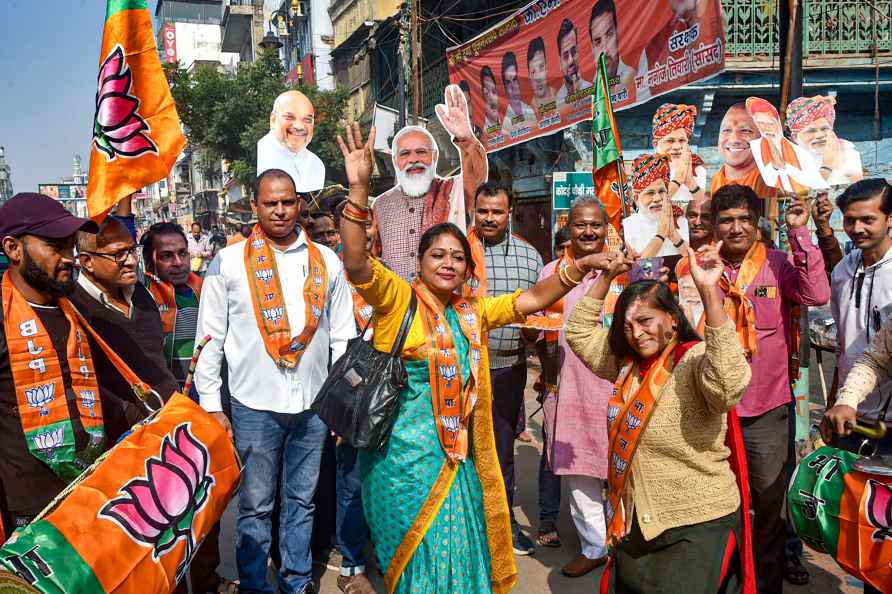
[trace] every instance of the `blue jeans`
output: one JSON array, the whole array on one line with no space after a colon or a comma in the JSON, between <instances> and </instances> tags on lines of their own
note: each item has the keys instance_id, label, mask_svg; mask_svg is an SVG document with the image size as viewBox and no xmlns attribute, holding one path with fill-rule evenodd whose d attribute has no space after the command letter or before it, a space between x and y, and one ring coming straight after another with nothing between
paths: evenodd
<instances>
[{"instance_id":1,"label":"blue jeans","mask_svg":"<svg viewBox=\"0 0 892 594\"><path fill-rule=\"evenodd\" d=\"M233 398L231 402L233 431L238 452L244 465L237 518L236 552L241 592L273 594L274 590L266 579L272 527L272 512L281 481L281 497L279 549L281 554L281 564L279 572L279 589L287 594L299 592L312 578L312 560L310 548L314 506L313 499L318 479L322 449L327 428L314 412L308 411L297 414L286 414L250 409Z\"/></svg>"},{"instance_id":2,"label":"blue jeans","mask_svg":"<svg viewBox=\"0 0 892 594\"><path fill-rule=\"evenodd\" d=\"M363 509L361 491L361 477L356 448L345 442L336 449L337 467L336 489L337 493L337 541L342 556L341 575L353 575L365 572L365 546L369 539L369 531Z\"/></svg>"}]
</instances>

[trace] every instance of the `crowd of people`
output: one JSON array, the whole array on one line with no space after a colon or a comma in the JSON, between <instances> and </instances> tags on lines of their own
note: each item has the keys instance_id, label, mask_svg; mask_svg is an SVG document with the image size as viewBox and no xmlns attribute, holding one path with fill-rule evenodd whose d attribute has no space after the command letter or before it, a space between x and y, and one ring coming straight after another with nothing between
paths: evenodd
<instances>
[{"instance_id":1,"label":"crowd of people","mask_svg":"<svg viewBox=\"0 0 892 594\"><path fill-rule=\"evenodd\" d=\"M620 248L607 248L610 224L605 207L594 195L577 198L554 238L554 259L546 264L531 243L510 230L515 198L509 184L490 178L484 148L474 134L462 90L450 86L437 113L461 156L461 169L454 177L437 177L438 144L426 129L408 125L391 140L396 186L370 200L375 129L364 135L355 123L339 138L349 193L309 208L300 178L325 167L307 154L313 126L312 103L292 92L273 106L267 143L281 166L260 170L252 192L256 224L242 226L228 240L219 232L162 221L138 235L126 208L100 223L75 217L47 195L21 193L0 207L0 237L9 268L3 275L0 346L0 507L5 534L26 525L75 478L147 414L128 384L84 327L89 326L165 400L184 388L197 340L208 335L189 394L231 434L243 465L234 545L219 541L219 524L204 541L178 591L313 594L313 561L326 557L339 566L338 587L348 594L375 593L367 574L377 565L388 593L507 592L518 582L515 556L564 545L557 528L562 492L567 498L581 550L561 571L576 579L602 566L609 592L782 592L784 581L806 583L801 544L788 527L783 501L794 465L792 386L798 376L800 308L830 303L839 338L835 404L829 402L822 429L841 447L857 451L862 444L849 434L856 420L881 421L892 353L892 277L885 268L892 259L892 187L882 179L855 180L835 199L853 248L844 256L829 221L834 209L829 197L791 200L778 224L785 229L790 253L775 248L764 220L773 191L761 181L748 143L759 134L746 109L733 105L722 121L720 151L726 161L707 192L705 164L689 148L697 109L665 103L654 115L653 152L635 159L630 180L638 209L622 223ZM380 450L356 448L332 434L311 407L332 366L370 322L375 349L391 351L408 310L408 331L399 354L408 374L387 444ZM515 441L524 431L528 358L536 353L542 372L535 384L544 413L535 540L525 534L515 516ZM235 546L238 584L217 575L221 547ZM58 441L47 440L45 416L65 427ZM84 391L89 380L97 386L91 406ZM267 580L270 562L278 573L277 587ZM892 437L884 438L878 451L892 453ZM799 129L813 124L797 111ZM823 102L817 118L829 119Z\"/></svg>"}]
</instances>

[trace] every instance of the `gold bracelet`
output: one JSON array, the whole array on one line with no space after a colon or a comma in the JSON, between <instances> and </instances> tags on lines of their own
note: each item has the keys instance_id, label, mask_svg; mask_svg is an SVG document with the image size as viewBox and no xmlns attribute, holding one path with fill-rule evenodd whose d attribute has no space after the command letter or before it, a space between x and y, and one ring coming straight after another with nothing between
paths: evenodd
<instances>
[{"instance_id":1,"label":"gold bracelet","mask_svg":"<svg viewBox=\"0 0 892 594\"><path fill-rule=\"evenodd\" d=\"M572 277L569 272L570 264L565 265L566 270L566 274L569 279L577 285L580 284L585 277L585 274L575 261L571 264L576 267L580 271L581 275L580 279L577 280Z\"/></svg>"},{"instance_id":2,"label":"gold bracelet","mask_svg":"<svg viewBox=\"0 0 892 594\"><path fill-rule=\"evenodd\" d=\"M576 281L570 277L567 271L568 265L565 264L559 268L559 277L562 283L567 287L571 289L579 285L581 281Z\"/></svg>"}]
</instances>

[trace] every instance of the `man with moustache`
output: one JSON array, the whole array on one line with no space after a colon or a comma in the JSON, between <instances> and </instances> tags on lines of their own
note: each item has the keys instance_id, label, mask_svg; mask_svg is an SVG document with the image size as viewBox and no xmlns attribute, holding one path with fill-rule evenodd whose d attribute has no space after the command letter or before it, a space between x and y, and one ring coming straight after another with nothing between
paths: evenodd
<instances>
[{"instance_id":1,"label":"man with moustache","mask_svg":"<svg viewBox=\"0 0 892 594\"><path fill-rule=\"evenodd\" d=\"M489 181L481 185L476 192L475 223L469 235L475 267L474 279L470 283L476 295L493 297L531 288L537 282L543 267L542 259L534 247L522 238L509 232L509 224L513 203L513 192L508 185ZM511 519L513 548L516 555L530 555L534 549L532 542L521 530L514 516L513 506L515 487L514 443L517 434L518 418L522 407L527 376L526 355L520 328L505 327L488 333L490 378L493 397L493 419L496 447L506 491Z\"/></svg>"},{"instance_id":2,"label":"man with moustache","mask_svg":"<svg viewBox=\"0 0 892 594\"><path fill-rule=\"evenodd\" d=\"M70 299L92 327L126 364L136 371L142 380L152 386L165 401L179 389L179 384L168 367L164 353L161 317L152 295L137 279L137 247L125 224L109 216L100 226L96 234L84 233L78 234L78 255L81 267L76 287ZM117 394L128 395L132 393L129 382L117 374L115 365L106 357L103 351L92 353L97 372L109 378L107 381Z\"/></svg>"},{"instance_id":3,"label":"man with moustache","mask_svg":"<svg viewBox=\"0 0 892 594\"><path fill-rule=\"evenodd\" d=\"M507 134L516 129L523 127L536 119L533 109L522 101L518 66L516 55L509 51L504 54L502 61L502 79L505 87L508 105L502 124L503 131Z\"/></svg>"},{"instance_id":4,"label":"man with moustache","mask_svg":"<svg viewBox=\"0 0 892 594\"><path fill-rule=\"evenodd\" d=\"M705 245L711 244L714 240L714 233L711 215L711 201L704 196L700 196L691 200L687 205L685 211L685 216L688 222L689 232L689 246L695 251Z\"/></svg>"},{"instance_id":5,"label":"man with moustache","mask_svg":"<svg viewBox=\"0 0 892 594\"><path fill-rule=\"evenodd\" d=\"M834 125L836 117L835 106L836 101L835 97L817 95L813 97L801 97L791 102L786 111L786 125L797 144L808 151L819 168L820 174L830 186L855 183L864 177L860 154L851 142L840 138L834 133Z\"/></svg>"},{"instance_id":6,"label":"man with moustache","mask_svg":"<svg viewBox=\"0 0 892 594\"><path fill-rule=\"evenodd\" d=\"M532 104L537 119L541 119L545 115L556 110L556 95L554 90L549 84L548 80L547 59L544 41L543 37L536 37L528 44L527 59L528 74L533 93Z\"/></svg>"},{"instance_id":7,"label":"man with moustache","mask_svg":"<svg viewBox=\"0 0 892 594\"><path fill-rule=\"evenodd\" d=\"M266 581L275 498L281 498L279 589L290 594L315 594L310 543L314 509L312 501L318 480L323 443L329 430L309 407L327 376L330 362L336 362L356 334L351 297L339 258L328 248L308 241L306 232L297 226L297 214L305 207L289 174L276 168L260 173L255 184L253 204L258 220L249 240L220 250L203 281L196 336L211 336L196 366L195 383L201 404L234 436L236 447L244 465L237 520L237 561L241 592L272 594L274 588ZM231 419L222 411L221 374L225 353L231 397ZM365 580L358 567L355 574L338 577L342 587Z\"/></svg>"},{"instance_id":8,"label":"man with moustache","mask_svg":"<svg viewBox=\"0 0 892 594\"><path fill-rule=\"evenodd\" d=\"M736 409L740 419L747 456L749 481L754 514L753 531L753 555L757 569L758 591L762 594L774 594L783 591L786 527L784 504L786 487L792 389L789 363L793 346L791 322L796 306L821 306L829 300L830 292L820 250L812 244L807 226L809 214L804 204L795 203L787 209L785 217L789 232L791 254L768 248L758 238L757 223L761 209L761 200L751 188L736 183L720 188L711 198L712 217L716 241L721 243L720 254L725 264L725 271L720 283L729 317L735 324L739 338L752 368L752 381Z\"/></svg>"},{"instance_id":9,"label":"man with moustache","mask_svg":"<svg viewBox=\"0 0 892 594\"><path fill-rule=\"evenodd\" d=\"M391 148L397 183L395 187L381 194L374 202L373 215L376 222L381 249L381 260L392 270L408 281L414 280L417 268L417 248L421 235L433 225L449 221L465 231L467 224L467 217L473 210L474 198L477 188L488 176L488 167L485 150L472 132L465 98L458 85L448 85L445 92L446 104L436 105L436 112L444 129L452 136L452 143L460 150L461 173L445 179L436 175L439 150L434 137L420 126L407 126L396 133Z\"/></svg>"},{"instance_id":10,"label":"man with moustache","mask_svg":"<svg viewBox=\"0 0 892 594\"><path fill-rule=\"evenodd\" d=\"M638 72L647 73L647 60L646 53L642 51L637 70L626 64L622 61L619 51L619 36L617 23L616 8L614 0L597 0L592 8L589 21L589 32L592 45L594 63L598 64L601 53L605 55L611 97L614 102L639 100L643 101L650 98L649 88L645 86L636 91L635 79Z\"/></svg>"},{"instance_id":11,"label":"man with moustache","mask_svg":"<svg viewBox=\"0 0 892 594\"><path fill-rule=\"evenodd\" d=\"M315 108L308 98L301 92L292 90L280 94L275 101L270 116L270 131L257 142L257 169L258 173L275 168L284 170L292 177L299 193L306 193L319 190L324 187L326 173L325 166L321 159L307 148L312 139L315 120Z\"/></svg>"},{"instance_id":12,"label":"man with moustache","mask_svg":"<svg viewBox=\"0 0 892 594\"><path fill-rule=\"evenodd\" d=\"M481 70L480 76L481 94L483 98L484 108L484 121L483 130L488 134L497 134L501 126L502 118L498 115L499 107L499 100L496 79L492 70L489 66L484 66Z\"/></svg>"},{"instance_id":13,"label":"man with moustache","mask_svg":"<svg viewBox=\"0 0 892 594\"><path fill-rule=\"evenodd\" d=\"M576 27L570 19L564 18L557 34L557 46L562 74L564 81L557 94L557 103L562 104L579 102L589 96L580 92L591 88L592 84L581 78L579 70L578 39Z\"/></svg>"},{"instance_id":14,"label":"man with moustache","mask_svg":"<svg viewBox=\"0 0 892 594\"><path fill-rule=\"evenodd\" d=\"M712 196L722 187L729 184L739 184L751 188L761 200L776 196L777 192L774 188L769 188L763 180L753 157L750 141L760 137L759 132L743 101L729 107L722 120L719 135L718 150L725 162L712 178L710 192Z\"/></svg>"},{"instance_id":15,"label":"man with moustache","mask_svg":"<svg viewBox=\"0 0 892 594\"><path fill-rule=\"evenodd\" d=\"M545 446L548 466L554 474L563 477L569 495L571 515L581 543L581 554L563 567L561 572L570 577L581 577L606 562L606 528L602 496L607 475L607 437L606 412L613 385L597 377L568 347L563 329L558 340L560 368L557 390L550 389L543 399ZM563 258L547 264L540 275L540 280L554 274L574 258L602 251L606 240L608 219L604 206L594 197L585 196L576 199L571 205L567 226L570 232L571 249ZM590 276L585 278L557 304L555 313L568 317L577 302L591 287L597 277Z\"/></svg>"},{"instance_id":16,"label":"man with moustache","mask_svg":"<svg viewBox=\"0 0 892 594\"><path fill-rule=\"evenodd\" d=\"M96 233L98 227L94 221L74 217L56 200L42 194L19 193L0 207L0 240L10 266L3 276L0 312L0 456L0 514L7 538L13 529L24 526L120 436L122 428L140 419L143 412L106 386L107 376L97 373L94 356L100 350L76 315L68 297L74 290L74 249L77 231ZM72 435L73 445L65 446L63 435Z\"/></svg>"}]
</instances>

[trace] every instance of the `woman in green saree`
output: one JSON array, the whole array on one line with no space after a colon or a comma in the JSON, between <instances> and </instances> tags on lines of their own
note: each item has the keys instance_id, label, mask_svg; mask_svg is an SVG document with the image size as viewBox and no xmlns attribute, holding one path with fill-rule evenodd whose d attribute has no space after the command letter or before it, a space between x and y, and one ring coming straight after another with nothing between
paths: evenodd
<instances>
[{"instance_id":1,"label":"woman in green saree","mask_svg":"<svg viewBox=\"0 0 892 594\"><path fill-rule=\"evenodd\" d=\"M365 145L357 123L347 127L346 142L339 137L350 185L349 202L340 223L344 266L350 282L375 311L375 348L389 352L414 291L418 305L402 352L409 380L400 397L400 405L388 445L382 450L362 450L360 456L364 508L388 594L500 593L509 591L516 582L508 508L494 443L486 330L523 321L527 314L540 311L559 299L593 269L606 267L614 256L602 253L582 258L526 291L495 297L464 299L459 293L473 268L468 240L459 228L449 222L431 226L421 237L418 250L418 279L411 285L368 255L363 224L368 217L368 189L372 166L373 128Z\"/></svg>"}]
</instances>

